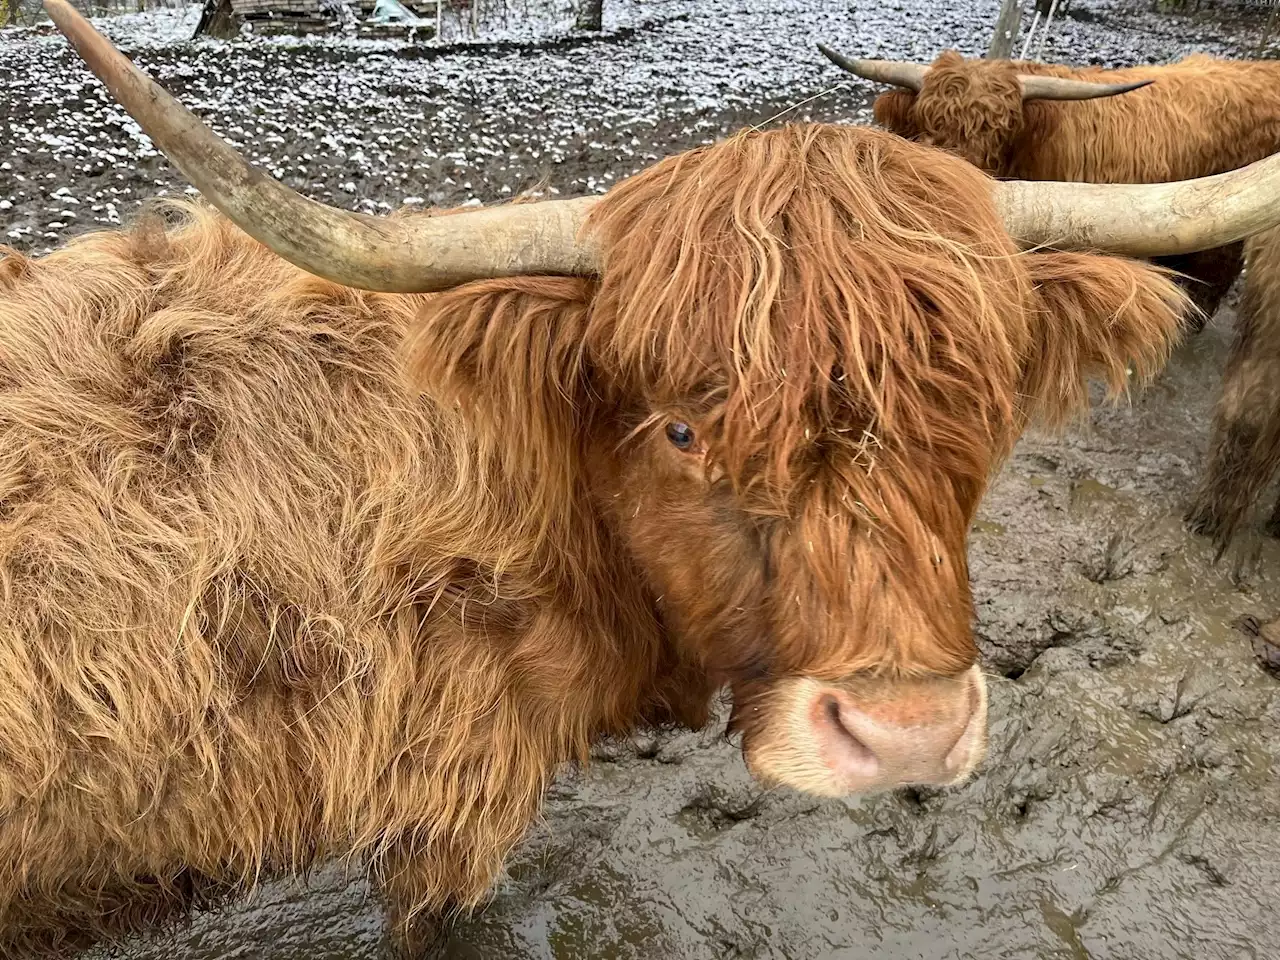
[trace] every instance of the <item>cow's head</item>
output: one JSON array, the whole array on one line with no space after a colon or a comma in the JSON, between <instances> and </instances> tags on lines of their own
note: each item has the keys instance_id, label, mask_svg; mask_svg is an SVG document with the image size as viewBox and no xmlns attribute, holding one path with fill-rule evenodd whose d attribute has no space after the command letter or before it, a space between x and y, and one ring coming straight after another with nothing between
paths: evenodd
<instances>
[{"instance_id":1,"label":"cow's head","mask_svg":"<svg viewBox=\"0 0 1280 960\"><path fill-rule=\"evenodd\" d=\"M628 570L645 582L674 645L708 677L730 684L748 763L763 778L826 794L959 781L983 755L987 695L972 634L965 537L987 482L1032 413L1056 418L1085 402L1084 378L1098 371L1121 390L1131 363L1140 375L1156 370L1176 331L1179 294L1162 275L1126 260L1067 254L1019 254L992 202L990 181L969 165L879 131L845 126L797 126L732 138L661 162L607 194L587 221L600 246L600 284L518 279L469 284L433 299L413 351L426 380L446 381L507 445L536 441L553 453L521 453L533 464L584 464L591 506L614 533Z\"/></svg>"},{"instance_id":2,"label":"cow's head","mask_svg":"<svg viewBox=\"0 0 1280 960\"><path fill-rule=\"evenodd\" d=\"M254 170L106 44L61 0L45 5L142 126L222 211L298 265L340 283L395 292L447 290L427 302L413 345L440 391L461 400L530 469L528 481L594 521L610 565L647 590L648 603L685 663L732 688L747 761L761 777L821 794L860 792L909 783L944 784L962 779L982 756L986 702L972 631L964 538L987 482L1031 416L1058 421L1086 403L1085 378L1099 373L1115 392L1158 367L1176 333L1184 298L1155 268L1095 254L1023 253L1014 240L1150 254L1219 245L1254 228L1280 184L1280 162L1183 185L1123 186L993 182L959 159L879 131L843 126L801 126L746 134L663 161L596 201L555 201L428 218L366 219L306 201ZM1184 210L1203 210L1207 193L1234 217L1187 220Z\"/></svg>"},{"instance_id":3,"label":"cow's head","mask_svg":"<svg viewBox=\"0 0 1280 960\"><path fill-rule=\"evenodd\" d=\"M1027 122L1026 103L1045 100L1088 100L1122 94L1151 84L1150 80L1127 83L1096 83L1029 72L1045 70L1041 66L1000 59L964 59L957 51L945 51L929 66L898 62L849 59L820 44L821 51L837 65L859 76L899 87L877 97L873 109L876 122L902 137L949 150L995 176L1009 173L1010 153Z\"/></svg>"}]
</instances>

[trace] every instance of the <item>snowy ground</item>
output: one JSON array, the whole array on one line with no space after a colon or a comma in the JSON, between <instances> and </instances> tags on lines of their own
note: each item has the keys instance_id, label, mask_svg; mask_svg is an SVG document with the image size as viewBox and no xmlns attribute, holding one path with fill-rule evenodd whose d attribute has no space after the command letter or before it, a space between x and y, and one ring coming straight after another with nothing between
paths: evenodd
<instances>
[{"instance_id":1,"label":"snowy ground","mask_svg":"<svg viewBox=\"0 0 1280 960\"><path fill-rule=\"evenodd\" d=\"M948 45L970 54L984 50L996 0L644 0L608 0L605 37L566 34L563 10L517 30L499 28L484 42L448 47L330 37L306 39L260 38L230 44L205 38L191 42L197 6L99 20L105 32L178 97L258 162L301 191L341 206L376 211L411 203L492 202L544 182L556 193L599 191L659 157L745 126L796 119L866 121L872 86L844 76L813 50L818 39L864 55L929 59ZM0 142L7 144L0 165L0 241L39 252L97 224L118 224L147 197L187 187L47 24L0 35ZM1068 18L1058 21L1044 57L1119 63L1166 60L1196 49L1232 53L1233 38L1211 30L1189 42L1185 19L1137 15L1132 28Z\"/></svg>"},{"instance_id":2,"label":"snowy ground","mask_svg":"<svg viewBox=\"0 0 1280 960\"><path fill-rule=\"evenodd\" d=\"M1255 664L1249 641L1231 626L1243 613L1270 620L1280 608L1280 542L1262 543L1248 563L1214 564L1210 547L1185 532L1180 517L1196 480L1229 332L1219 319L1131 409L1095 412L1092 431L1057 440L1026 438L986 499L969 543L980 643L987 668L1010 678L992 687L992 752L975 782L956 792L905 791L868 801L822 803L777 791L761 795L717 730L603 746L588 772L564 776L491 907L450 933L443 955L452 958L831 958L839 960L1210 960L1280 956L1280 782L1280 686ZM566 34L564 10L480 44L446 47L338 39L189 42L195 9L114 18L102 27L175 94L266 167L306 194L353 209L495 201L539 184L565 195L603 189L654 159L748 126L803 119L866 121L875 87L842 75L812 48L818 39L855 54L928 60L949 46L973 55L984 49L998 0L607 0L605 36ZM36 252L95 226L128 220L143 199L186 187L59 39L40 27L0 33L0 240ZM198 917L192 928L128 945L132 960L228 958L367 960L382 956L382 913L363 885L323 872L307 893L271 884L254 900ZM1194 51L1255 56L1267 14L1232 6L1199 18L1152 15L1149 0L1074 0L1043 50L1044 59L1119 64L1168 61Z\"/></svg>"}]
</instances>

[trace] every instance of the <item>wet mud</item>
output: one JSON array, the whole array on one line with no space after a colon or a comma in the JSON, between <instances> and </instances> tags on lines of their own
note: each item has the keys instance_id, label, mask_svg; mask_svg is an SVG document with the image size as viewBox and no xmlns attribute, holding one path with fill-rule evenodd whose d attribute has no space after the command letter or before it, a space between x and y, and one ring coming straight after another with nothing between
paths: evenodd
<instances>
[{"instance_id":1,"label":"wet mud","mask_svg":"<svg viewBox=\"0 0 1280 960\"><path fill-rule=\"evenodd\" d=\"M1216 564L1211 546L1186 532L1180 519L1193 491L1233 317L1228 308L1198 338L1181 348L1164 374L1129 405L1096 408L1087 422L1059 437L1027 436L995 482L973 530L970 550L980 642L991 678L991 753L972 783L955 791L910 790L856 801L824 801L756 787L720 728L601 744L589 769L563 775L490 906L450 927L436 954L452 958L817 958L1222 960L1280 956L1280 920L1272 896L1280 887L1280 681L1266 669L1267 622L1280 612L1280 543L1253 533ZM299 885L271 885L170 935L134 942L123 954L130 959L245 957L351 960L387 956L382 911L366 884L330 869Z\"/></svg>"}]
</instances>

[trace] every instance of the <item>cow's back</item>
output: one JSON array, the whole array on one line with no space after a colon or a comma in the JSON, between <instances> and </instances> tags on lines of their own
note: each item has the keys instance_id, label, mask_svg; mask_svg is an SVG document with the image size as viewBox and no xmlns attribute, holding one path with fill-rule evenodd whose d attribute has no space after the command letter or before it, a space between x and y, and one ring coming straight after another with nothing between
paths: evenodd
<instances>
[{"instance_id":1,"label":"cow's back","mask_svg":"<svg viewBox=\"0 0 1280 960\"><path fill-rule=\"evenodd\" d=\"M189 224L169 233L158 225L90 236L38 261L11 255L0 264L0 817L0 928L8 921L5 901L31 877L78 875L98 899L112 876L153 875L168 851L188 851L188 867L216 874L305 859L317 839L306 832L327 792L316 757L341 765L334 744L359 741L346 687L356 686L378 653L392 661L414 630L387 592L398 578L385 543L438 485L447 488L458 428L402 385L396 352L414 308L413 298L363 294L308 277L208 211L188 209ZM377 764L365 740L352 763Z\"/></svg>"},{"instance_id":2,"label":"cow's back","mask_svg":"<svg viewBox=\"0 0 1280 960\"><path fill-rule=\"evenodd\" d=\"M1280 103L1273 94L1280 82L1280 63L1269 61L1231 61L1196 53L1176 63L1111 70L1030 63L1017 65L1022 72L1108 83L1155 80L1150 86L1118 96L1085 101L1028 101L1025 106L1026 124L1018 142L1009 155L1009 168L998 173L1015 178L1110 183L1164 182L1218 174L1253 162L1280 151Z\"/></svg>"}]
</instances>

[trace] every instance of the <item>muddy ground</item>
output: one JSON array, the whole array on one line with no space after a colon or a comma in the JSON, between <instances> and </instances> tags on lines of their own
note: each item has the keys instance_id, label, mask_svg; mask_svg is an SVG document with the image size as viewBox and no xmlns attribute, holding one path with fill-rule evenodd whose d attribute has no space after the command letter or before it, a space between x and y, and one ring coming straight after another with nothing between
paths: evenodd
<instances>
[{"instance_id":1,"label":"muddy ground","mask_svg":"<svg viewBox=\"0 0 1280 960\"><path fill-rule=\"evenodd\" d=\"M563 775L489 908L453 928L441 955L460 958L732 958L1179 960L1280 957L1280 774L1280 681L1263 670L1239 618L1280 614L1280 544L1253 534L1218 563L1209 547L1180 523L1199 472L1233 317L1229 309L1179 353L1157 383L1127 407L1096 410L1087 424L1061 438L1027 437L988 494L970 544L980 643L992 679L991 753L972 783L953 792L905 791L864 801L821 801L756 787L720 728L601 745L589 770ZM846 47L870 23L904 22L897 32L874 33L881 55L977 43L986 11L967 21L952 4L933 4L933 40L908 0L856 17L852 5L772 4L758 20L725 20L732 3L694 4L663 26L576 46L468 54L427 67L420 53L256 45L230 49L139 41L138 54L190 100L271 162L290 165L284 175L310 193L348 206L491 199L544 178L567 193L613 181L648 160L769 117L840 82L820 64L796 65L808 34L792 37L786 55L733 74L716 42L767 53L787 34L825 24ZM33 250L131 212L134 203L181 182L76 74L54 38L0 39L0 70L14 82L0 102L8 149L0 164L0 227L23 230L9 242ZM305 888L270 883L249 899L197 917L189 928L128 943L128 960L242 957L354 960L384 955L382 910L363 882L324 869ZM1152 19L1145 2L1113 7L1076 1L1062 36L1104 38L1076 55L1160 59L1194 48L1251 53L1244 29L1221 17ZM853 82L791 114L831 120L864 118L872 88ZM525 84L530 66L564 78L623 77L636 88L619 92L611 81L573 89L569 104ZM441 144L466 129L507 145L467 155L462 176ZM368 96L358 111L325 99L337 75ZM293 146L310 122L332 138L305 160ZM248 107L210 76L266 84ZM74 124L98 122L107 135L89 151ZM310 99L291 129L281 97ZM493 83L526 112L493 109ZM52 87L40 85L33 64L67 76ZM453 68L469 79L440 93ZM647 97L649 109L626 112L633 97ZM658 69L662 56L686 59Z\"/></svg>"}]
</instances>

